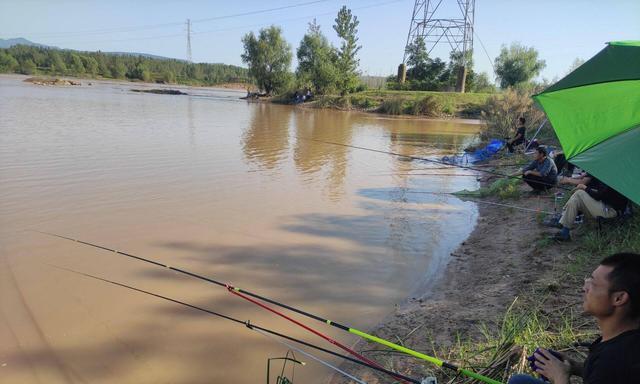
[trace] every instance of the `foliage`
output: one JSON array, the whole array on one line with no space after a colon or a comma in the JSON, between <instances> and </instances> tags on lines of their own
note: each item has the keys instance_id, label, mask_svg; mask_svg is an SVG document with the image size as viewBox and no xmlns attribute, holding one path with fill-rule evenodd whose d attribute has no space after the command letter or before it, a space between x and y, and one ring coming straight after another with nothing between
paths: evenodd
<instances>
[{"instance_id":1,"label":"foliage","mask_svg":"<svg viewBox=\"0 0 640 384\"><path fill-rule=\"evenodd\" d=\"M482 336L480 340L463 340L459 338L451 350L437 353L462 366L475 366L481 368L476 372L505 383L512 374L525 372L531 374L525 357L532 354L538 346L566 352L575 343L595 336L594 332L586 328L582 318L570 308L559 308L550 313L543 307L550 294L549 290L545 291L541 289L537 294L537 299L532 303L526 303L521 299L517 298L507 310L500 322L494 325L483 324L480 329ZM466 378L459 381L463 383L476 382Z\"/></svg>"},{"instance_id":2,"label":"foliage","mask_svg":"<svg viewBox=\"0 0 640 384\"><path fill-rule=\"evenodd\" d=\"M359 22L356 16L353 16L350 10L344 5L338 13L333 27L341 41L340 49L338 51L336 61L336 66L338 70L338 74L337 87L342 95L354 91L358 84L358 70L359 60L356 56L361 47L357 44L358 40L357 34Z\"/></svg>"},{"instance_id":3,"label":"foliage","mask_svg":"<svg viewBox=\"0 0 640 384\"><path fill-rule=\"evenodd\" d=\"M335 89L338 76L338 72L336 67L337 53L320 30L319 25L314 22L309 24L309 29L303 38L297 51L298 67L297 71L298 81L305 86L312 86L316 94L324 94L329 93Z\"/></svg>"},{"instance_id":4,"label":"foliage","mask_svg":"<svg viewBox=\"0 0 640 384\"><path fill-rule=\"evenodd\" d=\"M245 35L242 39L244 48L244 52L241 56L243 62L248 64L249 68L249 73L256 81L259 88L265 91L268 95L286 89L291 80L289 69L292 58L292 53L291 48L282 35L282 30L278 27L272 26L267 28L261 29L258 36L251 32Z\"/></svg>"},{"instance_id":5,"label":"foliage","mask_svg":"<svg viewBox=\"0 0 640 384\"><path fill-rule=\"evenodd\" d=\"M30 71L32 74L36 71L41 74L86 77L96 77L152 81L165 81L169 72L169 78L178 83L196 85L212 85L225 82L247 81L248 73L246 69L234 66L219 64L192 64L185 61L169 59L158 59L132 55L110 54L99 52L84 52L31 46L17 45L10 48L0 50L0 71L5 73ZM189 67L194 68L189 71Z\"/></svg>"},{"instance_id":6,"label":"foliage","mask_svg":"<svg viewBox=\"0 0 640 384\"><path fill-rule=\"evenodd\" d=\"M496 196L502 199L516 199L520 197L520 189L519 191L520 180L516 178L502 178L495 181L488 186L473 191L463 190L455 193L455 195L461 196L478 197L485 197Z\"/></svg>"},{"instance_id":7,"label":"foliage","mask_svg":"<svg viewBox=\"0 0 640 384\"><path fill-rule=\"evenodd\" d=\"M19 63L18 62L14 57L7 53L2 50L0 50L0 72L12 72L19 67Z\"/></svg>"},{"instance_id":8,"label":"foliage","mask_svg":"<svg viewBox=\"0 0 640 384\"><path fill-rule=\"evenodd\" d=\"M26 59L28 60L23 61L20 64L20 73L23 74L30 75L36 73L36 66L34 62L30 59Z\"/></svg>"},{"instance_id":9,"label":"foliage","mask_svg":"<svg viewBox=\"0 0 640 384\"><path fill-rule=\"evenodd\" d=\"M485 72L476 74L472 82L467 81L467 89L472 92L483 93L495 93L496 89L495 85L489 80L489 75Z\"/></svg>"},{"instance_id":10,"label":"foliage","mask_svg":"<svg viewBox=\"0 0 640 384\"><path fill-rule=\"evenodd\" d=\"M539 74L546 65L545 60L538 60L538 52L532 47L525 47L517 43L512 43L508 48L503 45L499 55L495 60L495 70L496 74L500 80L500 87L505 88L521 83L527 82Z\"/></svg>"},{"instance_id":11,"label":"foliage","mask_svg":"<svg viewBox=\"0 0 640 384\"><path fill-rule=\"evenodd\" d=\"M379 112L392 115L401 115L404 111L404 98L399 97L395 97L390 99L384 100L379 108Z\"/></svg>"},{"instance_id":12,"label":"foliage","mask_svg":"<svg viewBox=\"0 0 640 384\"><path fill-rule=\"evenodd\" d=\"M439 116L443 111L443 106L437 101L435 97L431 95L427 95L422 98L419 98L413 101L413 102L409 107L411 114L416 115L424 115L428 116L435 117Z\"/></svg>"},{"instance_id":13,"label":"foliage","mask_svg":"<svg viewBox=\"0 0 640 384\"><path fill-rule=\"evenodd\" d=\"M481 115L486 124L481 133L481 138L486 140L492 138L505 138L514 136L514 130L517 125L517 119L522 116L526 118L526 125L529 132L535 131L544 118L544 113L540 110L534 107L530 94L525 91L513 89L509 88L499 95L491 96L487 101L482 110ZM531 139L531 132L527 137Z\"/></svg>"}]
</instances>

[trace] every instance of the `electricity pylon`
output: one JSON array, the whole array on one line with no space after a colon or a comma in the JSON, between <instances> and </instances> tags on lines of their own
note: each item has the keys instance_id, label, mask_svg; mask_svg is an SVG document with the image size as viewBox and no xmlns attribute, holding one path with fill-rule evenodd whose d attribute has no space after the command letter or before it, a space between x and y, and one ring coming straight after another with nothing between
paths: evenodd
<instances>
[{"instance_id":1,"label":"electricity pylon","mask_svg":"<svg viewBox=\"0 0 640 384\"><path fill-rule=\"evenodd\" d=\"M192 62L192 58L191 39L191 23L190 19L187 19L186 23L187 29L187 60L190 64Z\"/></svg>"},{"instance_id":2,"label":"electricity pylon","mask_svg":"<svg viewBox=\"0 0 640 384\"><path fill-rule=\"evenodd\" d=\"M456 90L460 92L464 92L467 68L470 63L473 49L473 36L475 5L475 0L455 0L457 6L455 10L445 9L442 4L453 5L453 0L416 0L414 6L402 63L399 68L398 78L400 82L404 82L406 75L406 61L408 53L408 47L419 38L423 38L429 55L437 45L448 44L450 48L452 56L460 59Z\"/></svg>"}]
</instances>

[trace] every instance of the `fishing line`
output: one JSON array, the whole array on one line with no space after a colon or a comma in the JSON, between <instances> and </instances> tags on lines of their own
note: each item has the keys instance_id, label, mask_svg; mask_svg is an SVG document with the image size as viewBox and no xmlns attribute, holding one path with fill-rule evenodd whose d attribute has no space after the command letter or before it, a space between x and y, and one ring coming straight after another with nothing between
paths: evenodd
<instances>
[{"instance_id":1,"label":"fishing line","mask_svg":"<svg viewBox=\"0 0 640 384\"><path fill-rule=\"evenodd\" d=\"M464 194L458 194L447 192L442 192L420 191L407 191L404 193L415 194L421 194L444 195L449 195L454 196L473 202L478 203L498 206L516 209L524 211L539 213L543 213L551 215L556 214L551 212L546 211L527 208L514 205L492 202L483 200L479 200L466 197Z\"/></svg>"},{"instance_id":2,"label":"fishing line","mask_svg":"<svg viewBox=\"0 0 640 384\"><path fill-rule=\"evenodd\" d=\"M252 329L266 337L270 338L277 342L310 358L326 366L359 383L363 384L367 384L367 383L346 372L331 364L307 352L292 345L276 338L262 331L257 329ZM252 330L251 326L248 327Z\"/></svg>"},{"instance_id":3,"label":"fishing line","mask_svg":"<svg viewBox=\"0 0 640 384\"><path fill-rule=\"evenodd\" d=\"M435 176L456 177L479 177L478 175L472 174L465 174L445 173L388 173L384 174L374 174L369 176Z\"/></svg>"},{"instance_id":4,"label":"fishing line","mask_svg":"<svg viewBox=\"0 0 640 384\"><path fill-rule=\"evenodd\" d=\"M381 367L379 364L374 361L369 359L334 339L302 323L268 306L240 293L233 288L229 286L228 290L232 293L279 316L328 341L329 342L351 354L357 357L368 364Z\"/></svg>"},{"instance_id":5,"label":"fishing line","mask_svg":"<svg viewBox=\"0 0 640 384\"><path fill-rule=\"evenodd\" d=\"M484 169L477 167L467 166L459 164L454 164L432 159L410 155L406 155L390 151L386 151L352 145L332 142L309 138L299 137L299 139L322 143L332 145L363 150L378 153L386 154L400 157L411 158L409 159L424 161L447 166L455 167L472 170L479 172L483 172L503 177L514 179L522 179L518 176L513 176L495 171ZM572 190L558 185L535 180L536 183L549 186L556 187L560 189Z\"/></svg>"},{"instance_id":6,"label":"fishing line","mask_svg":"<svg viewBox=\"0 0 640 384\"><path fill-rule=\"evenodd\" d=\"M243 325L252 330L258 330L276 336L280 337L316 350L338 357L363 366L367 367L386 374L395 376L416 384L421 384L420 381L386 369L382 367L373 366L365 362L324 348L307 342L252 323L249 321L243 321L233 317L204 308L148 291L125 284L71 269L55 265L49 264L49 266L72 273L104 282L158 298L212 315L228 320L235 323Z\"/></svg>"},{"instance_id":7,"label":"fishing line","mask_svg":"<svg viewBox=\"0 0 640 384\"><path fill-rule=\"evenodd\" d=\"M408 354L433 364L481 381L490 384L503 384L498 381L439 359L388 341L361 331L321 317L294 307L273 300L228 284L222 283L213 279L184 270L180 268L174 267L149 259L88 242L56 234L40 231L34 231L42 234L59 238L111 252L175 271L216 285L222 286L230 290L247 295L292 311L302 315L316 320L350 333L357 335L363 338ZM397 377L397 373L392 375Z\"/></svg>"}]
</instances>

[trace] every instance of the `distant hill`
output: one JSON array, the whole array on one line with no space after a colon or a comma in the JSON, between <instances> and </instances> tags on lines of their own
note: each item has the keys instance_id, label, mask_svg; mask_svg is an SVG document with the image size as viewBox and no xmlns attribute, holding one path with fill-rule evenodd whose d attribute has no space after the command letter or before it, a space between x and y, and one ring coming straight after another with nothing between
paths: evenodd
<instances>
[{"instance_id":1,"label":"distant hill","mask_svg":"<svg viewBox=\"0 0 640 384\"><path fill-rule=\"evenodd\" d=\"M44 48L48 48L59 49L59 48L42 44L36 43L23 38L22 38L0 39L0 48L9 48L16 45L20 45L35 46Z\"/></svg>"},{"instance_id":2,"label":"distant hill","mask_svg":"<svg viewBox=\"0 0 640 384\"><path fill-rule=\"evenodd\" d=\"M53 49L63 49L58 47L45 45L45 44L36 43L24 38L20 37L19 38L3 39L0 38L0 47L5 49L17 45L22 45ZM155 55L143 53L133 52L102 52L108 54L131 56L136 56L154 59L165 60L184 60L180 59L170 58L162 56Z\"/></svg>"}]
</instances>

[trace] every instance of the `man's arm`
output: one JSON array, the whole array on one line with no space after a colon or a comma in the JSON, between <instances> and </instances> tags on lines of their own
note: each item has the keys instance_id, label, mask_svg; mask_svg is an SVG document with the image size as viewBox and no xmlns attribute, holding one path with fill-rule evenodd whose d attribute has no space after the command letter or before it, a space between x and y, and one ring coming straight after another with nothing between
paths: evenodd
<instances>
[{"instance_id":1,"label":"man's arm","mask_svg":"<svg viewBox=\"0 0 640 384\"><path fill-rule=\"evenodd\" d=\"M579 178L576 179L568 177L563 177L560 179L560 183L563 184L579 185L580 184L588 185L591 181L591 177L587 176Z\"/></svg>"}]
</instances>

